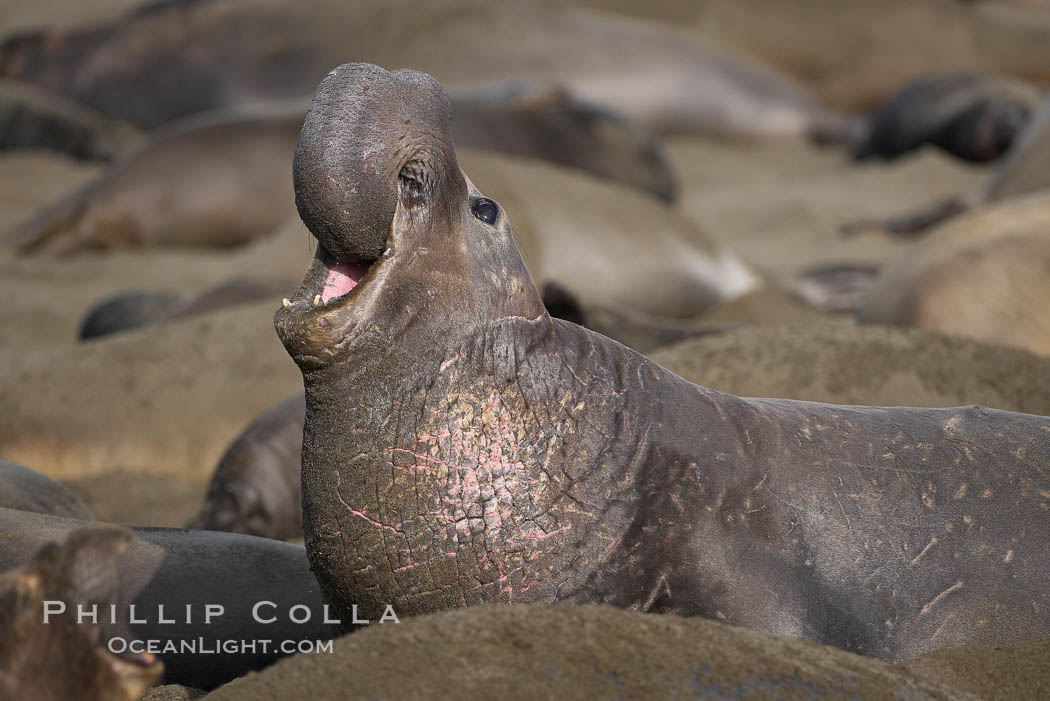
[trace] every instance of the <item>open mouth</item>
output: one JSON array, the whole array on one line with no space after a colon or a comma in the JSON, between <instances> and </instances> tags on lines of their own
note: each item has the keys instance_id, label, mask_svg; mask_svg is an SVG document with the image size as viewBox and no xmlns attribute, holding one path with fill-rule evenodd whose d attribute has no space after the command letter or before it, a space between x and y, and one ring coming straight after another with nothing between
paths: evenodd
<instances>
[{"instance_id":1,"label":"open mouth","mask_svg":"<svg viewBox=\"0 0 1050 701\"><path fill-rule=\"evenodd\" d=\"M341 307L344 303L349 302L352 295L376 265L380 259L370 260L338 261L322 244L318 243L314 259L300 287L292 298L283 300L284 307L312 307L322 309Z\"/></svg>"}]
</instances>

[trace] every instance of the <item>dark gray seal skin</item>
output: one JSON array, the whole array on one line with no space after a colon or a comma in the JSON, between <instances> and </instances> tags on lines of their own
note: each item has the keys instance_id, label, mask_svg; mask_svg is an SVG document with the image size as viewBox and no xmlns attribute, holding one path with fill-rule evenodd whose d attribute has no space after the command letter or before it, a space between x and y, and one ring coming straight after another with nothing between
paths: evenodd
<instances>
[{"instance_id":1,"label":"dark gray seal skin","mask_svg":"<svg viewBox=\"0 0 1050 701\"><path fill-rule=\"evenodd\" d=\"M461 173L450 136L448 100L440 84L424 74L352 63L335 70L320 84L299 141L293 168L299 212L320 246L301 288L275 315L276 330L302 373L307 401L302 473L305 542L312 566L328 602L377 614L388 601L407 616L486 602L590 602L646 611L702 616L740 626L806 638L870 656L899 660L944 646L1034 639L1050 631L1050 418L971 407L940 409L849 407L785 400L740 398L693 385L616 342L547 314L517 250L506 215Z\"/></svg>"},{"instance_id":2,"label":"dark gray seal skin","mask_svg":"<svg viewBox=\"0 0 1050 701\"><path fill-rule=\"evenodd\" d=\"M121 528L105 526L81 528L71 531L62 543L46 543L21 566L0 576L0 699L44 701L136 701L161 675L164 665L148 652L114 654L105 645L112 636L129 637L125 630L106 621L77 623L75 617L56 617L44 624L42 614L46 601L64 601L74 611L77 604L90 605L115 600L118 595L120 558L133 540L131 533Z\"/></svg>"},{"instance_id":3,"label":"dark gray seal skin","mask_svg":"<svg viewBox=\"0 0 1050 701\"><path fill-rule=\"evenodd\" d=\"M266 666L282 655L275 647L283 640L323 640L331 637L322 606L318 586L309 569L304 549L281 542L236 534L156 528L132 528L135 537L120 556L118 595L108 602L118 604L118 612L126 613L130 604L136 605L136 617L148 622L127 625L132 634L143 640L195 641L201 638L214 650L219 641L265 639L274 641L269 649L220 654L158 653L165 666L165 682L210 689L235 677ZM87 522L6 509L0 510L0 571L23 565L46 543L62 540ZM310 608L310 622L295 624L289 618L290 608L300 604ZM259 601L271 601L277 606L260 609L261 618L277 617L271 625L254 621L251 608ZM223 605L224 614L205 623L205 604ZM164 618L174 618L175 624L159 623L158 605L164 605ZM185 605L192 605L190 623L186 622Z\"/></svg>"},{"instance_id":4,"label":"dark gray seal skin","mask_svg":"<svg viewBox=\"0 0 1050 701\"><path fill-rule=\"evenodd\" d=\"M97 303L85 314L78 331L78 340L86 341L130 330L161 321L186 304L184 297L180 293L164 290L127 290L107 297Z\"/></svg>"},{"instance_id":5,"label":"dark gray seal skin","mask_svg":"<svg viewBox=\"0 0 1050 701\"><path fill-rule=\"evenodd\" d=\"M562 82L575 92L658 130L747 135L801 134L840 122L789 80L747 58L668 26L540 2L492 3L481 0L444 0L421 4L407 0L362 0L352 3L312 0L290 3L279 0L186 0L153 4L111 22L65 30L26 32L8 38L0 47L0 75L35 83L101 111L150 128L193 114L248 103L307 95L330 68L348 60L423 67L448 84L489 83L516 77Z\"/></svg>"},{"instance_id":6,"label":"dark gray seal skin","mask_svg":"<svg viewBox=\"0 0 1050 701\"><path fill-rule=\"evenodd\" d=\"M6 508L84 520L93 520L94 516L89 508L78 495L63 485L40 473L18 464L0 459L0 508Z\"/></svg>"},{"instance_id":7,"label":"dark gray seal skin","mask_svg":"<svg viewBox=\"0 0 1050 701\"><path fill-rule=\"evenodd\" d=\"M79 159L98 160L111 160L142 142L146 138L141 130L123 121L99 114L85 107L35 86L15 81L0 79L0 150L39 148L59 151Z\"/></svg>"},{"instance_id":8,"label":"dark gray seal skin","mask_svg":"<svg viewBox=\"0 0 1050 701\"><path fill-rule=\"evenodd\" d=\"M985 205L1050 188L1050 114L1050 98L1046 98L1037 109L1020 137L1015 139L1008 152L984 182L974 189L949 196L914 211L886 217L848 223L841 229L848 235L871 229L883 230L899 236L918 236L960 215Z\"/></svg>"},{"instance_id":9,"label":"dark gray seal skin","mask_svg":"<svg viewBox=\"0 0 1050 701\"><path fill-rule=\"evenodd\" d=\"M282 540L302 538L302 519L300 474L303 425L305 417L305 397L300 394L276 405L250 424L233 442L222 457L212 477L200 512L187 528L234 532Z\"/></svg>"},{"instance_id":10,"label":"dark gray seal skin","mask_svg":"<svg viewBox=\"0 0 1050 701\"><path fill-rule=\"evenodd\" d=\"M858 161L876 158L889 160L899 157L929 143L963 160L980 163L996 160L1005 154L1017 136L1021 133L1046 93L1034 87L1002 77L984 74L958 72L925 76L909 82L871 113L862 134L850 145L851 156Z\"/></svg>"},{"instance_id":11,"label":"dark gray seal skin","mask_svg":"<svg viewBox=\"0 0 1050 701\"><path fill-rule=\"evenodd\" d=\"M153 245L228 247L272 232L292 212L292 187L287 166L304 119L307 97L196 116L162 131L154 139L90 182L63 197L0 239L0 245L14 247L24 253ZM557 85L528 81L459 89L454 100L456 142L461 145L548 161L642 190L668 203L674 199L675 176L657 138L643 126L604 107L582 99Z\"/></svg>"}]
</instances>

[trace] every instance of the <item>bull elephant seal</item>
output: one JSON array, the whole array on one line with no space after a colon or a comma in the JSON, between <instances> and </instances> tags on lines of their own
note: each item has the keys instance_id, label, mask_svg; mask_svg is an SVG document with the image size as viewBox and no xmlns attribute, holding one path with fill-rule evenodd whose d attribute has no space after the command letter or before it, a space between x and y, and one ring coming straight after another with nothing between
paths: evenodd
<instances>
[{"instance_id":1,"label":"bull elephant seal","mask_svg":"<svg viewBox=\"0 0 1050 701\"><path fill-rule=\"evenodd\" d=\"M301 491L300 486L300 458L306 399L300 394L280 403L255 420L230 446L221 459L211 479L201 511L188 527L198 529L227 531L278 539L297 539L302 537Z\"/></svg>"},{"instance_id":2,"label":"bull elephant seal","mask_svg":"<svg viewBox=\"0 0 1050 701\"><path fill-rule=\"evenodd\" d=\"M85 520L90 520L94 518L89 508L78 495L66 487L42 474L18 464L0 459L0 507Z\"/></svg>"},{"instance_id":3,"label":"bull elephant seal","mask_svg":"<svg viewBox=\"0 0 1050 701\"><path fill-rule=\"evenodd\" d=\"M127 530L113 527L96 527L73 530L63 542L46 544L19 568L0 576L0 694L0 698L57 701L80 699L87 701L136 701L161 675L164 665L150 653L112 652L106 646L112 635L128 636L126 632L103 621L86 619L79 624L73 616L44 621L45 602L61 601L72 607L114 601L119 595L119 561L133 537Z\"/></svg>"},{"instance_id":4,"label":"bull elephant seal","mask_svg":"<svg viewBox=\"0 0 1050 701\"><path fill-rule=\"evenodd\" d=\"M317 586L302 548L272 540L233 534L158 528L136 528L118 553L115 590L98 604L116 604L117 614L103 617L125 624L131 635L147 641L160 640L158 656L164 663L166 682L211 689L237 676L261 668L291 651L279 649L282 641L319 641L332 637ZM62 541L90 523L0 508L0 530L6 535L0 544L0 571L24 565L46 543ZM257 644L253 649L215 649L225 640L270 640L269 645ZM65 612L56 605L52 624L76 616L76 608L67 601ZM208 620L205 616L207 604L223 608ZM180 649L184 643L192 643L197 646ZM176 649L165 649L170 641ZM134 604L137 613L128 610Z\"/></svg>"},{"instance_id":5,"label":"bull elephant seal","mask_svg":"<svg viewBox=\"0 0 1050 701\"><path fill-rule=\"evenodd\" d=\"M851 146L851 156L857 160L876 158L893 159L929 143L964 160L978 162L995 160L1002 156L1022 131L1044 95L1042 91L1017 81L990 75L960 72L927 76L909 82L869 115L866 126Z\"/></svg>"},{"instance_id":6,"label":"bull elephant seal","mask_svg":"<svg viewBox=\"0 0 1050 701\"><path fill-rule=\"evenodd\" d=\"M26 253L156 245L218 247L237 245L270 233L292 212L291 181L287 166L302 124L308 101L307 97L196 116L161 130L155 138L91 181L65 195L5 235L0 244ZM675 176L657 138L643 126L603 106L582 99L556 84L521 80L458 90L454 98L456 144L551 162L641 190L669 203L674 198Z\"/></svg>"},{"instance_id":7,"label":"bull elephant seal","mask_svg":"<svg viewBox=\"0 0 1050 701\"><path fill-rule=\"evenodd\" d=\"M1050 418L971 407L948 409L850 407L771 399L744 399L695 386L616 342L546 314L499 205L479 192L460 170L450 136L448 100L441 85L425 74L351 63L334 71L320 84L298 144L293 169L300 215L320 245L300 290L275 315L276 330L303 374L307 402L302 474L305 541L313 570L328 601L378 615L387 602L411 615L491 601L604 603L646 611L698 615L736 625L807 638L871 656L900 660L942 646L1024 640L1050 634Z\"/></svg>"}]
</instances>

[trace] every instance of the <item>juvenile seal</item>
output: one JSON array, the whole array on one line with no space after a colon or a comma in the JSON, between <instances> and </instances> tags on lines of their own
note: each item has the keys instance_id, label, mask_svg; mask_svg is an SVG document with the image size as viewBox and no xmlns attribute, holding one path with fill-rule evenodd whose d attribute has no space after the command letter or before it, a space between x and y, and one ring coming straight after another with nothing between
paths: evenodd
<instances>
[{"instance_id":1,"label":"juvenile seal","mask_svg":"<svg viewBox=\"0 0 1050 701\"><path fill-rule=\"evenodd\" d=\"M1004 158L980 185L970 190L949 196L914 211L882 218L852 222L842 228L848 234L874 228L905 236L919 235L934 227L973 209L1044 189L1050 187L1050 98L1046 98L1037 109L1021 135L1015 139Z\"/></svg>"},{"instance_id":2,"label":"juvenile seal","mask_svg":"<svg viewBox=\"0 0 1050 701\"><path fill-rule=\"evenodd\" d=\"M92 604L114 601L119 597L119 561L133 537L127 530L113 527L86 527L70 532L62 543L46 543L19 568L0 575L0 689L0 697L6 700L61 701L76 699L87 701L136 701L162 674L163 664L150 653L112 652L106 646L112 635L130 638L125 630L88 618L80 623L72 616L44 622L45 601L61 601L74 609L79 604L90 610Z\"/></svg>"},{"instance_id":3,"label":"juvenile seal","mask_svg":"<svg viewBox=\"0 0 1050 701\"><path fill-rule=\"evenodd\" d=\"M305 408L304 396L299 394L280 403L257 418L240 434L223 455L211 478L201 511L188 527L194 529L226 531L284 540L302 538L300 459Z\"/></svg>"},{"instance_id":4,"label":"juvenile seal","mask_svg":"<svg viewBox=\"0 0 1050 701\"><path fill-rule=\"evenodd\" d=\"M1004 202L943 226L886 265L856 315L861 323L907 326L972 338L986 342L1017 347L1045 356L1050 355L1050 317L1043 302L1050 293L1050 190Z\"/></svg>"},{"instance_id":5,"label":"juvenile seal","mask_svg":"<svg viewBox=\"0 0 1050 701\"><path fill-rule=\"evenodd\" d=\"M1005 77L977 73L956 72L921 77L907 83L868 116L865 127L850 148L852 157L859 161L875 158L894 159L929 143L963 160L975 162L993 161L1002 156L1024 128L1046 93L1034 87Z\"/></svg>"},{"instance_id":6,"label":"juvenile seal","mask_svg":"<svg viewBox=\"0 0 1050 701\"><path fill-rule=\"evenodd\" d=\"M942 646L1023 641L1050 633L1050 419L982 408L920 409L835 406L785 400L738 398L691 384L620 344L548 315L515 246L506 214L463 175L450 139L448 99L440 85L426 74L351 63L334 71L320 84L298 144L293 168L298 209L320 245L301 288L274 317L278 333L303 375L307 402L302 471L304 530L310 562L328 602L378 613L387 600L411 615L491 601L605 603L638 610L704 616L736 625L807 638L876 657L899 660Z\"/></svg>"},{"instance_id":7,"label":"juvenile seal","mask_svg":"<svg viewBox=\"0 0 1050 701\"><path fill-rule=\"evenodd\" d=\"M66 487L42 474L18 464L0 459L0 507L85 520L93 520L93 515L81 497Z\"/></svg>"},{"instance_id":8,"label":"juvenile seal","mask_svg":"<svg viewBox=\"0 0 1050 701\"><path fill-rule=\"evenodd\" d=\"M102 300L90 309L82 322L78 335L79 340L87 340L166 321L188 318L215 310L260 301L274 296L294 286L282 280L268 280L237 276L219 282L189 299L185 299L181 294L166 290L131 290L115 294Z\"/></svg>"},{"instance_id":9,"label":"juvenile seal","mask_svg":"<svg viewBox=\"0 0 1050 701\"><path fill-rule=\"evenodd\" d=\"M288 165L309 102L307 97L194 116L161 130L155 138L77 190L68 193L6 235L3 242L24 252L159 245L227 247L269 234L292 212L291 183ZM557 85L526 81L458 89L454 102L456 144L547 161L645 191L663 201L673 201L675 184L673 172L657 138L643 126L603 106L583 100Z\"/></svg>"},{"instance_id":10,"label":"juvenile seal","mask_svg":"<svg viewBox=\"0 0 1050 701\"><path fill-rule=\"evenodd\" d=\"M156 528L133 528L117 553L114 587L98 594L101 611L108 612L110 603L117 606L116 620L141 640L173 641L175 650L163 649L157 654L164 663L166 682L210 689L249 671L262 668L290 651L279 649L281 641L325 640L331 637L317 585L301 547L262 538L211 532ZM6 536L0 543L0 571L24 565L47 543L65 541L90 523L0 508L0 529ZM231 650L219 648L223 640L273 640L269 646ZM66 611L56 611L50 623L76 621L76 602L66 602ZM200 651L205 643L212 652L203 654L179 650L183 641L195 643ZM205 605L222 606L222 613L206 619ZM292 606L303 606L293 614L304 622L295 624L289 616ZM128 605L136 605L135 621L130 619ZM90 585L88 571L77 584ZM258 602L271 602L254 610Z\"/></svg>"}]
</instances>

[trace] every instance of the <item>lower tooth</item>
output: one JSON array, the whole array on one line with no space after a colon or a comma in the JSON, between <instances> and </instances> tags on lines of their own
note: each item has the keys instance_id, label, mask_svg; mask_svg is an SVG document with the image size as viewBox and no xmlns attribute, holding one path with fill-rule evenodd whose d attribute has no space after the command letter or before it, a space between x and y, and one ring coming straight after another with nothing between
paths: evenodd
<instances>
[{"instance_id":1,"label":"lower tooth","mask_svg":"<svg viewBox=\"0 0 1050 701\"><path fill-rule=\"evenodd\" d=\"M283 298L282 300L282 304L284 307L288 307L292 304L288 298Z\"/></svg>"},{"instance_id":2,"label":"lower tooth","mask_svg":"<svg viewBox=\"0 0 1050 701\"><path fill-rule=\"evenodd\" d=\"M321 295L317 294L313 299L313 304L316 305L320 304L321 300Z\"/></svg>"}]
</instances>

